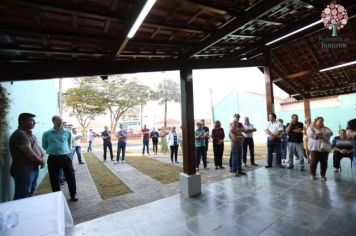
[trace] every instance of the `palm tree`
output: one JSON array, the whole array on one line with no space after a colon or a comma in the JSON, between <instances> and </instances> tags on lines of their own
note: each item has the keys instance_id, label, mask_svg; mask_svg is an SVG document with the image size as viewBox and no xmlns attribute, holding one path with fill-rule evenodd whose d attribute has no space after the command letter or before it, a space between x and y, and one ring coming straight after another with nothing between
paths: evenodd
<instances>
[{"instance_id":1,"label":"palm tree","mask_svg":"<svg viewBox=\"0 0 356 236\"><path fill-rule=\"evenodd\" d=\"M180 102L181 97L180 96L180 91L178 83L174 81L166 79L165 79L160 83L158 84L156 90L152 92L151 97L152 100L158 100L160 105L164 105L165 112L164 115L164 128L167 128L167 106L168 102Z\"/></svg>"}]
</instances>

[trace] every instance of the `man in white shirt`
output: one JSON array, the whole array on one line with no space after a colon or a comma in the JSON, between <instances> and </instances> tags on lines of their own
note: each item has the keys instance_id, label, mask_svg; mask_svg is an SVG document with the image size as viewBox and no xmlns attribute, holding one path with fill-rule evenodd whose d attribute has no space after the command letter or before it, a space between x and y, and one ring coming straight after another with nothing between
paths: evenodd
<instances>
[{"instance_id":1,"label":"man in white shirt","mask_svg":"<svg viewBox=\"0 0 356 236\"><path fill-rule=\"evenodd\" d=\"M94 132L93 134L92 129L89 129L89 131L87 135L87 139L88 143L87 152L93 151L92 150L92 144L94 140Z\"/></svg>"},{"instance_id":2,"label":"man in white shirt","mask_svg":"<svg viewBox=\"0 0 356 236\"><path fill-rule=\"evenodd\" d=\"M281 139L280 137L283 131L283 127L280 123L276 121L276 115L273 113L269 115L269 121L265 130L266 133L268 137L267 142L268 156L266 168L271 168L272 166L273 159L273 155L274 151L276 153L277 161L277 167L281 168L285 168L281 165Z\"/></svg>"},{"instance_id":3,"label":"man in white shirt","mask_svg":"<svg viewBox=\"0 0 356 236\"><path fill-rule=\"evenodd\" d=\"M79 164L84 164L84 162L82 162L81 151L81 135L79 134L78 133L76 128L73 128L72 131L73 136L72 143L72 147L74 147L74 151L73 156L73 158L75 153L76 153L78 157L78 160Z\"/></svg>"},{"instance_id":4,"label":"man in white shirt","mask_svg":"<svg viewBox=\"0 0 356 236\"><path fill-rule=\"evenodd\" d=\"M242 133L244 137L242 145L243 155L243 160L245 167L247 166L246 161L247 163L247 147L249 147L251 165L255 166L259 166L255 163L254 154L254 147L253 132L257 131L256 130L255 126L249 122L249 117L245 117L244 120L244 125L243 123L244 131Z\"/></svg>"}]
</instances>

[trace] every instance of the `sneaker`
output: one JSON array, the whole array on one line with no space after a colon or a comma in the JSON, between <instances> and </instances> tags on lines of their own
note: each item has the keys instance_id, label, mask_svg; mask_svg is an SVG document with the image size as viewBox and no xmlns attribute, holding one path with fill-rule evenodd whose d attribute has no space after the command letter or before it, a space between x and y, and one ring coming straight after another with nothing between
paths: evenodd
<instances>
[{"instance_id":1,"label":"sneaker","mask_svg":"<svg viewBox=\"0 0 356 236\"><path fill-rule=\"evenodd\" d=\"M220 169L225 169L225 167L224 166L220 166Z\"/></svg>"},{"instance_id":2,"label":"sneaker","mask_svg":"<svg viewBox=\"0 0 356 236\"><path fill-rule=\"evenodd\" d=\"M196 172L199 172L199 168L196 168Z\"/></svg>"},{"instance_id":3,"label":"sneaker","mask_svg":"<svg viewBox=\"0 0 356 236\"><path fill-rule=\"evenodd\" d=\"M310 175L309 179L312 180L316 180L317 179L314 175Z\"/></svg>"},{"instance_id":4,"label":"sneaker","mask_svg":"<svg viewBox=\"0 0 356 236\"><path fill-rule=\"evenodd\" d=\"M209 170L209 167L204 167L205 170Z\"/></svg>"},{"instance_id":5,"label":"sneaker","mask_svg":"<svg viewBox=\"0 0 356 236\"><path fill-rule=\"evenodd\" d=\"M216 165L215 170L218 170L220 168L217 166Z\"/></svg>"},{"instance_id":6,"label":"sneaker","mask_svg":"<svg viewBox=\"0 0 356 236\"><path fill-rule=\"evenodd\" d=\"M283 165L279 164L276 166L279 168L285 168Z\"/></svg>"},{"instance_id":7,"label":"sneaker","mask_svg":"<svg viewBox=\"0 0 356 236\"><path fill-rule=\"evenodd\" d=\"M266 168L272 168L272 165L268 165L266 166L264 167Z\"/></svg>"},{"instance_id":8,"label":"sneaker","mask_svg":"<svg viewBox=\"0 0 356 236\"><path fill-rule=\"evenodd\" d=\"M334 168L334 172L338 172L338 168Z\"/></svg>"},{"instance_id":9,"label":"sneaker","mask_svg":"<svg viewBox=\"0 0 356 236\"><path fill-rule=\"evenodd\" d=\"M322 182L323 181L327 181L327 179L324 175L323 177L321 177Z\"/></svg>"},{"instance_id":10,"label":"sneaker","mask_svg":"<svg viewBox=\"0 0 356 236\"><path fill-rule=\"evenodd\" d=\"M117 162L114 162L114 164L119 164L119 161L115 161Z\"/></svg>"},{"instance_id":11,"label":"sneaker","mask_svg":"<svg viewBox=\"0 0 356 236\"><path fill-rule=\"evenodd\" d=\"M253 166L258 166L258 164L254 163L250 164Z\"/></svg>"},{"instance_id":12,"label":"sneaker","mask_svg":"<svg viewBox=\"0 0 356 236\"><path fill-rule=\"evenodd\" d=\"M246 175L246 173L241 171L240 172L239 170L238 175Z\"/></svg>"},{"instance_id":13,"label":"sneaker","mask_svg":"<svg viewBox=\"0 0 356 236\"><path fill-rule=\"evenodd\" d=\"M179 163L179 161L175 161L175 163Z\"/></svg>"},{"instance_id":14,"label":"sneaker","mask_svg":"<svg viewBox=\"0 0 356 236\"><path fill-rule=\"evenodd\" d=\"M121 160L121 163L125 163L125 161L123 160Z\"/></svg>"}]
</instances>

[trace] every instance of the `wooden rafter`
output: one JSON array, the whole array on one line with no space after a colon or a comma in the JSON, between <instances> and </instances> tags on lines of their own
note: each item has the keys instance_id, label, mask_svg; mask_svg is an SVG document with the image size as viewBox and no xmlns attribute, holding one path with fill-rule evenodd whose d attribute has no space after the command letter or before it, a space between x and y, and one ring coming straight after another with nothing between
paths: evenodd
<instances>
[{"instance_id":1,"label":"wooden rafter","mask_svg":"<svg viewBox=\"0 0 356 236\"><path fill-rule=\"evenodd\" d=\"M198 46L193 48L182 55L181 59L186 59L191 57L208 47L213 45L228 35L235 32L239 28L249 22L259 17L269 11L275 6L281 4L284 0L272 0L270 1L263 1L258 4L247 12L241 13L239 17L233 20L224 27L219 30L206 39Z\"/></svg>"}]
</instances>

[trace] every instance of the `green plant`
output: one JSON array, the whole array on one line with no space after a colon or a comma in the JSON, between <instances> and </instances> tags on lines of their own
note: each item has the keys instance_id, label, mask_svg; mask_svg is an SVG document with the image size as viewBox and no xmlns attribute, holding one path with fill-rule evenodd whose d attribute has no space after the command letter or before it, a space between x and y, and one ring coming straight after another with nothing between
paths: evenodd
<instances>
[{"instance_id":1,"label":"green plant","mask_svg":"<svg viewBox=\"0 0 356 236\"><path fill-rule=\"evenodd\" d=\"M7 122L6 118L10 105L10 99L8 98L8 94L5 88L0 84L0 165L4 164L3 163L3 157L6 150L5 133L6 133L5 130L7 126Z\"/></svg>"}]
</instances>

